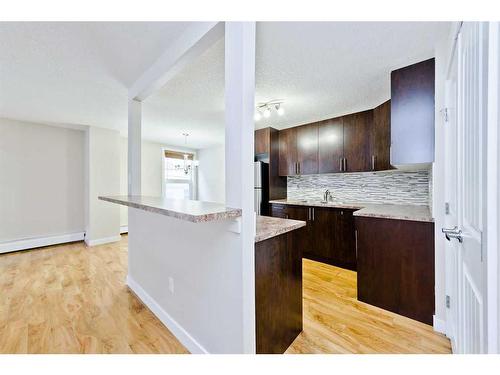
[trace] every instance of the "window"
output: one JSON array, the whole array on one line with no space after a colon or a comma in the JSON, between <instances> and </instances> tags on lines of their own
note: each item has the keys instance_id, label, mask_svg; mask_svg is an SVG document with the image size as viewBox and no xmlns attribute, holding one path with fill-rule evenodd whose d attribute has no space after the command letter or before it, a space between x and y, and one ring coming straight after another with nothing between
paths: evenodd
<instances>
[{"instance_id":1,"label":"window","mask_svg":"<svg viewBox=\"0 0 500 375\"><path fill-rule=\"evenodd\" d=\"M190 153L183 153L169 150L165 150L164 154L165 158L164 163L164 168L165 184L164 193L165 197L172 199L195 199L196 183L197 172L196 161L194 161L194 155Z\"/></svg>"}]
</instances>

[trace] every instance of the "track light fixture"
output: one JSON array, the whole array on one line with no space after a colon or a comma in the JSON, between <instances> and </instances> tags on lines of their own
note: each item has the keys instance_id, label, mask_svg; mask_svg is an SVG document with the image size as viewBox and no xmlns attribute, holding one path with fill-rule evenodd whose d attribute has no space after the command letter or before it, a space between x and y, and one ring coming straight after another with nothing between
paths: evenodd
<instances>
[{"instance_id":1,"label":"track light fixture","mask_svg":"<svg viewBox=\"0 0 500 375\"><path fill-rule=\"evenodd\" d=\"M262 120L262 117L266 118L270 118L274 109L279 116L283 116L285 112L283 105L284 101L280 99L277 99L266 102L262 102L257 104L254 119L256 121Z\"/></svg>"}]
</instances>

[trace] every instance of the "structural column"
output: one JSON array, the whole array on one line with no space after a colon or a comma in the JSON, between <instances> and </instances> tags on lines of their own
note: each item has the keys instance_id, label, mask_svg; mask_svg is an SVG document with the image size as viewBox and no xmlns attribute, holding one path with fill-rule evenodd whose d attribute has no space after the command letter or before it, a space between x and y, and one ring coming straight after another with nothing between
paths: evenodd
<instances>
[{"instance_id":1,"label":"structural column","mask_svg":"<svg viewBox=\"0 0 500 375\"><path fill-rule=\"evenodd\" d=\"M130 99L128 105L128 195L141 195L141 158L142 120L142 103L134 99Z\"/></svg>"},{"instance_id":2,"label":"structural column","mask_svg":"<svg viewBox=\"0 0 500 375\"><path fill-rule=\"evenodd\" d=\"M255 22L226 22L225 27L225 129L226 205L230 207L242 208L241 227L241 249L237 249L242 252L242 264L243 332L243 347L245 353L255 353L255 287L254 254L255 219L253 197L254 176L253 172L254 150L254 121L255 71Z\"/></svg>"}]
</instances>

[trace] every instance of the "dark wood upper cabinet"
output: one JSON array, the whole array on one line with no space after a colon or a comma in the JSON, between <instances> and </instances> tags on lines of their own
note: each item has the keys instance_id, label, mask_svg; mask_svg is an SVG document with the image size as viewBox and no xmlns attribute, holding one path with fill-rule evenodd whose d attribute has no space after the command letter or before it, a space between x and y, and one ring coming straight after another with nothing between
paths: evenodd
<instances>
[{"instance_id":1,"label":"dark wood upper cabinet","mask_svg":"<svg viewBox=\"0 0 500 375\"><path fill-rule=\"evenodd\" d=\"M299 175L306 174L318 174L318 124L316 123L306 125L297 127L297 163L298 161L297 170Z\"/></svg>"},{"instance_id":2,"label":"dark wood upper cabinet","mask_svg":"<svg viewBox=\"0 0 500 375\"><path fill-rule=\"evenodd\" d=\"M373 109L372 152L371 169L376 171L381 170L386 170L391 169L390 160L390 124L391 102L389 99L388 101Z\"/></svg>"},{"instance_id":3,"label":"dark wood upper cabinet","mask_svg":"<svg viewBox=\"0 0 500 375\"><path fill-rule=\"evenodd\" d=\"M282 176L294 175L298 173L297 166L297 127L285 129L279 132L279 175Z\"/></svg>"},{"instance_id":4,"label":"dark wood upper cabinet","mask_svg":"<svg viewBox=\"0 0 500 375\"><path fill-rule=\"evenodd\" d=\"M270 127L259 129L255 131L254 149L256 158L261 159L267 159L269 173L267 177L269 184L269 200L272 200L286 198L287 192L287 184L286 177L280 176L279 171L279 130ZM262 215L270 214L268 204L261 212Z\"/></svg>"},{"instance_id":5,"label":"dark wood upper cabinet","mask_svg":"<svg viewBox=\"0 0 500 375\"><path fill-rule=\"evenodd\" d=\"M254 150L255 155L261 154L270 153L270 133L271 127L266 127L268 128L259 129L255 131Z\"/></svg>"},{"instance_id":6,"label":"dark wood upper cabinet","mask_svg":"<svg viewBox=\"0 0 500 375\"><path fill-rule=\"evenodd\" d=\"M342 117L338 117L320 122L318 126L318 173L332 173L341 172L342 170L343 146L343 124Z\"/></svg>"},{"instance_id":7,"label":"dark wood upper cabinet","mask_svg":"<svg viewBox=\"0 0 500 375\"><path fill-rule=\"evenodd\" d=\"M397 165L428 163L432 163L434 159L435 93L435 60L431 59L406 67L391 72L391 165Z\"/></svg>"},{"instance_id":8,"label":"dark wood upper cabinet","mask_svg":"<svg viewBox=\"0 0 500 375\"><path fill-rule=\"evenodd\" d=\"M354 172L367 171L371 170L371 148L372 130L373 112L371 110L343 116L344 153L344 172Z\"/></svg>"}]
</instances>

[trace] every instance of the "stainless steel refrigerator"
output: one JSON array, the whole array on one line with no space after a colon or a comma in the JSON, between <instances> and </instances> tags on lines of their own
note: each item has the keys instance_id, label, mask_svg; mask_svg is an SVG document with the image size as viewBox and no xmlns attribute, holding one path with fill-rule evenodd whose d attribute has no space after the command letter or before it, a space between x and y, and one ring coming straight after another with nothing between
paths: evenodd
<instances>
[{"instance_id":1,"label":"stainless steel refrigerator","mask_svg":"<svg viewBox=\"0 0 500 375\"><path fill-rule=\"evenodd\" d=\"M254 208L257 215L268 215L269 207L269 166L267 163L260 161L256 161L254 164Z\"/></svg>"}]
</instances>

